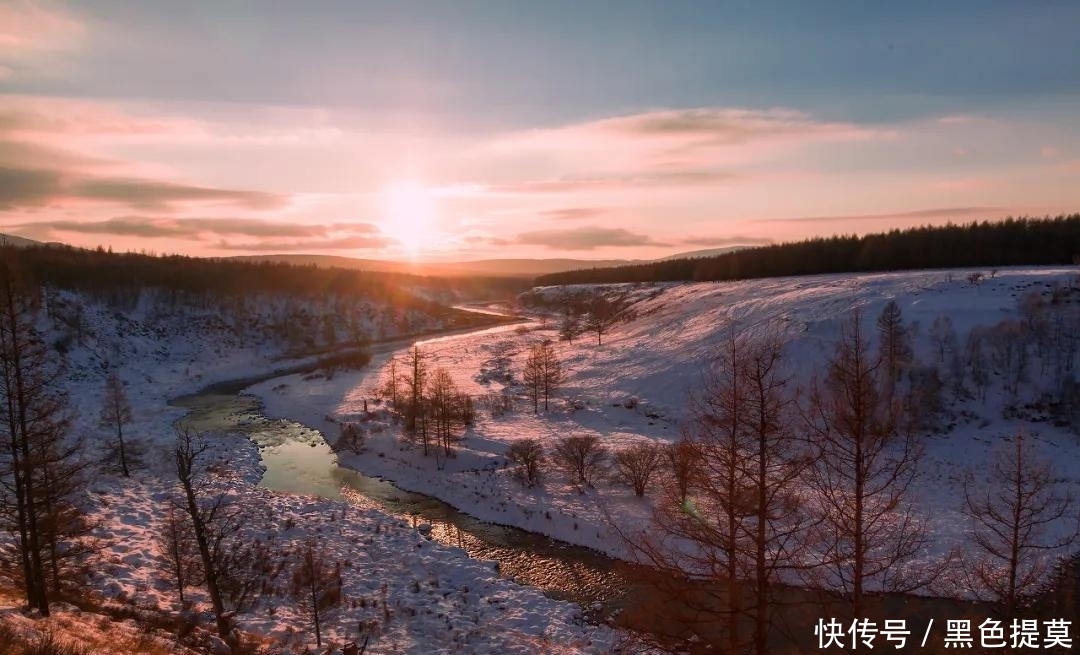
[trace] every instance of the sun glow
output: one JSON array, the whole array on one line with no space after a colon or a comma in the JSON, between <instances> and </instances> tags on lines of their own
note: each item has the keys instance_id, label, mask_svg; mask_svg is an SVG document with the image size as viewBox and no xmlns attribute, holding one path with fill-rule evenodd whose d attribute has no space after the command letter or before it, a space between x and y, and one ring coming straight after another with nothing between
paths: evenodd
<instances>
[{"instance_id":1,"label":"sun glow","mask_svg":"<svg viewBox=\"0 0 1080 655\"><path fill-rule=\"evenodd\" d=\"M411 181L396 183L385 190L381 197L382 213L382 228L383 233L399 242L404 250L412 257L417 256L426 244L430 242L436 216L436 202L431 191Z\"/></svg>"}]
</instances>

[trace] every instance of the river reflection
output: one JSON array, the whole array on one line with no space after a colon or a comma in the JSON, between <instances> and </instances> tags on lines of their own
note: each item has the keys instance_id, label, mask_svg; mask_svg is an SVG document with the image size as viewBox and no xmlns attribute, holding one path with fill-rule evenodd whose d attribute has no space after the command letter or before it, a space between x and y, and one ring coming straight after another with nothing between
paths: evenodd
<instances>
[{"instance_id":1,"label":"river reflection","mask_svg":"<svg viewBox=\"0 0 1080 655\"><path fill-rule=\"evenodd\" d=\"M266 470L259 485L276 491L340 499L379 510L411 522L418 527L423 524L430 526L430 536L441 543L463 549L472 557L496 562L500 573L521 583L537 587L552 597L574 601L591 608L598 603L609 609L615 606L624 594L628 584L615 569L615 561L597 552L512 527L490 524L463 513L436 498L403 490L386 481L338 466L336 457L318 431L292 421L266 418L262 413L259 399L249 395L207 392L176 399L173 404L191 410L178 424L198 431L242 433L259 446Z\"/></svg>"}]
</instances>

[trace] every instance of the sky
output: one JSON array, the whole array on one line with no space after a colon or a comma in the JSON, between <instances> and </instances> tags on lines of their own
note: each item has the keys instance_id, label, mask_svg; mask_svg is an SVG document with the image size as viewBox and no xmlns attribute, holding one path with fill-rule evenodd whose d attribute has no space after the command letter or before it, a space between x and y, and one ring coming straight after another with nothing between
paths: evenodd
<instances>
[{"instance_id":1,"label":"sky","mask_svg":"<svg viewBox=\"0 0 1080 655\"><path fill-rule=\"evenodd\" d=\"M369 258L443 261L514 257L644 260L704 248L762 244L929 224L1080 211L1080 3L1072 1L745 2L649 1L229 1L152 2L0 0L0 232L82 246L210 256L270 253L316 253Z\"/></svg>"}]
</instances>

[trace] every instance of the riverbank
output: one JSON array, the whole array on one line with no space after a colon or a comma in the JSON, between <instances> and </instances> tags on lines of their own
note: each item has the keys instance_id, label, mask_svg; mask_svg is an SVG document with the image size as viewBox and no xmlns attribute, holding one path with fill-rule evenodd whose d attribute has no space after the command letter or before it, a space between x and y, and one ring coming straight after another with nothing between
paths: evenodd
<instances>
[{"instance_id":1,"label":"riverbank","mask_svg":"<svg viewBox=\"0 0 1080 655\"><path fill-rule=\"evenodd\" d=\"M258 400L249 395L202 393L178 399L175 403L190 410L181 423L200 432L241 434L258 446L263 470L259 485L272 491L342 500L389 514L414 526L425 525L425 534L443 544L464 549L471 557L496 563L500 574L517 582L539 588L553 598L575 601L599 617L619 606L628 584L614 571L616 562L592 550L553 540L539 534L479 520L431 496L408 492L390 483L334 464L334 456L317 432L294 421L267 419Z\"/></svg>"},{"instance_id":2,"label":"riverbank","mask_svg":"<svg viewBox=\"0 0 1080 655\"><path fill-rule=\"evenodd\" d=\"M335 373L332 378L291 375L261 382L245 390L261 399L266 417L292 420L319 431L330 442L336 438L341 422L364 420L369 431L362 454L339 453L336 460L342 466L389 481L402 489L432 496L484 522L507 525L599 551L611 557L626 558L625 546L608 517L617 514L623 527L643 523L652 509L648 499L635 498L631 490L611 486L603 492L566 483L560 477L551 474L542 488L524 488L506 467L504 453L515 437L542 435L549 439L572 431L585 414L603 415L602 407L585 408L575 417L562 412L539 416L523 408L495 419L481 411L450 459L426 458L419 449L402 444L399 428L384 414L372 421L363 415L365 401L370 412L379 409L375 402L390 357L402 357L408 347L398 352L378 355L363 370ZM479 369L461 370L503 348L507 340L537 339L546 334L534 324L524 327L510 325L416 342L431 359L431 366L449 366L462 390L475 396L500 387L471 379ZM609 443L621 444L619 434L609 435Z\"/></svg>"},{"instance_id":3,"label":"riverbank","mask_svg":"<svg viewBox=\"0 0 1080 655\"><path fill-rule=\"evenodd\" d=\"M632 294L638 319L613 327L598 347L594 334L569 343L558 341L555 326L498 331L422 343L429 366L449 369L458 387L476 397L505 390L518 399L515 410L495 418L482 411L452 459L440 463L401 443L399 428L384 416L364 416L364 402L370 410L387 360L373 361L370 369L330 380L293 377L253 387L271 416L291 417L335 439L340 422L367 419L372 429L361 455L342 455L342 464L406 488L435 496L482 520L509 524L621 556L621 540L611 529L613 517L626 534L641 529L649 513L649 497L639 499L617 482L604 478L593 488L579 490L554 472L540 489L524 489L503 466L505 449L521 438L537 438L547 443L567 434L592 434L611 450L641 441L665 442L677 439L686 398L724 337L723 326L731 319L748 326L778 325L792 342L784 354L798 384L807 385L837 339L841 319L861 307L869 335L883 303L896 298L909 322L926 326L947 315L961 339L971 332L988 329L1016 314L1017 298L1032 289L1044 290L1071 280L1072 271L1058 269L1007 270L977 288L940 272L914 272L852 276L818 276L739 283L624 286L614 292ZM925 544L905 566L929 570L969 544L970 522L963 512L964 480L989 470L998 445L1022 430L1042 457L1050 457L1059 468L1061 485L1080 491L1080 449L1073 434L1043 417L1002 416L1007 399L996 373L983 399L967 393L942 399L941 429L923 436L924 451L919 474L908 499L927 534ZM519 381L529 346L543 340L553 341L568 375L550 412L534 413ZM978 593L959 566L949 566L921 593L973 597ZM914 336L913 349L927 366L939 360L925 328ZM1024 393L1040 394L1043 382L1034 377L1025 381ZM1060 521L1049 528L1051 535L1069 527Z\"/></svg>"},{"instance_id":4,"label":"riverbank","mask_svg":"<svg viewBox=\"0 0 1080 655\"><path fill-rule=\"evenodd\" d=\"M216 488L226 492L232 505L245 511L241 542L266 545L265 562L283 559L253 607L236 615L237 626L279 653L302 652L315 641L301 605L285 593L296 553L313 538L332 563L341 565L343 602L323 616L324 637L338 644L357 637L358 625L371 637L369 653L433 652L526 653L545 651L597 654L611 652L626 634L584 622L579 606L549 598L539 591L502 578L490 562L467 557L464 550L428 540L410 522L352 503L275 492L256 486L265 471L257 444L233 431L204 435L209 448L202 461ZM168 401L227 379L232 385L279 374L275 368L318 369L317 357L283 363L270 341L251 341L230 349L230 329L212 321L187 322L179 312L169 324L151 313L123 315L87 302L84 340L73 345L64 382L78 416L73 428L88 436L87 456L97 458L96 442L104 442L111 432L97 425L105 373L115 369L124 383L134 418L123 431L129 444L139 443L145 455L128 478L94 467L82 493L99 548L89 568L84 592L108 605L169 620L183 612L159 538L176 485L172 452L176 422L189 411ZM211 625L205 593L197 586L184 590L200 624ZM235 408L236 418L243 421L243 410Z\"/></svg>"}]
</instances>

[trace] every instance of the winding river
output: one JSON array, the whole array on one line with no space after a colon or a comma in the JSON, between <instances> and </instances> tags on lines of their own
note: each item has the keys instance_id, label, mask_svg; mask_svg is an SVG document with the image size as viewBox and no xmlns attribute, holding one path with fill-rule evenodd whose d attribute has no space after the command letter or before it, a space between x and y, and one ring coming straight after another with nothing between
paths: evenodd
<instances>
[{"instance_id":1,"label":"winding river","mask_svg":"<svg viewBox=\"0 0 1080 655\"><path fill-rule=\"evenodd\" d=\"M599 620L618 615L617 624L648 631L685 621L687 614L665 606L679 616L656 617L654 607L643 606L642 587L616 566L616 561L597 552L520 529L483 522L435 498L402 490L390 483L337 465L337 459L318 431L289 420L265 417L259 399L242 391L253 383L300 371L299 366L256 377L215 384L198 393L175 399L172 403L190 411L179 423L195 430L242 433L259 446L266 469L260 485L279 492L316 495L372 507L410 522L439 542L464 549L472 557L496 562L500 573L520 583L535 586L553 597L580 603L590 618ZM811 629L816 619L837 608L819 592L785 586L779 590L781 625L770 638L770 649L779 652L812 648L814 640ZM917 626L932 618L984 618L988 608L962 600L891 594L880 597L881 609L891 618L908 615ZM1056 608L1075 601L1054 600L1054 595L1080 584L1080 557L1076 557L1065 576L1073 583L1053 587L1043 597ZM492 328L460 330L415 342L419 344L448 341L479 332L514 329L515 324ZM381 344L372 349L377 356L412 347L409 341ZM709 630L713 627L697 623L694 631Z\"/></svg>"},{"instance_id":2,"label":"winding river","mask_svg":"<svg viewBox=\"0 0 1080 655\"><path fill-rule=\"evenodd\" d=\"M293 421L265 417L259 399L242 391L256 382L296 371L289 370L258 377L212 385L199 393L175 399L172 404L190 410L178 423L198 431L242 433L259 446L266 469L260 485L275 491L341 499L380 510L413 523L441 543L463 548L470 556L496 562L500 573L518 582L537 587L550 596L579 603L598 619L625 605L629 583L615 568L616 561L598 552L513 527L491 524L477 519L433 497L399 489L390 482L339 466L335 455L318 431ZM417 341L420 345L456 339L482 332L516 329L516 324L449 333ZM412 347L407 341L373 347L376 355ZM482 313L497 313L490 310L473 310Z\"/></svg>"}]
</instances>

